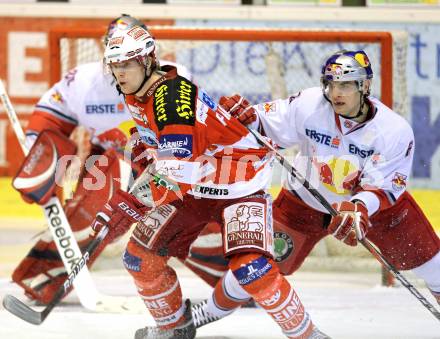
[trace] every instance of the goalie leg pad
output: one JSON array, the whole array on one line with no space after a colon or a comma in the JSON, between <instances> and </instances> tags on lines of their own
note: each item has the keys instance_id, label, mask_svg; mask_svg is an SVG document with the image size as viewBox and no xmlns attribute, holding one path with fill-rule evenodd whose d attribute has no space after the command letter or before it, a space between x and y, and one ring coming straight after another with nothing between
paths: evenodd
<instances>
[{"instance_id":1,"label":"goalie leg pad","mask_svg":"<svg viewBox=\"0 0 440 339\"><path fill-rule=\"evenodd\" d=\"M256 253L249 253L247 254L238 254L230 259L230 266L233 274L242 288L273 318L289 338L306 338L313 332L313 325L310 317L306 311L298 296L289 283L280 273L277 266L273 260Z\"/></svg>"},{"instance_id":2,"label":"goalie leg pad","mask_svg":"<svg viewBox=\"0 0 440 339\"><path fill-rule=\"evenodd\" d=\"M168 328L172 328L184 321L184 314L185 308L182 299L182 294L179 282L176 273L167 263L169 257L160 256L146 249L140 245L134 240L130 239L123 257L124 266L134 279L139 294L147 308L159 327Z\"/></svg>"},{"instance_id":3,"label":"goalie leg pad","mask_svg":"<svg viewBox=\"0 0 440 339\"><path fill-rule=\"evenodd\" d=\"M122 187L120 182L111 178L119 178L129 165L121 162L121 158L115 151L108 151L101 156L107 158L106 162L96 161L96 170L99 170L106 179L104 187L99 190L86 190L87 185L83 185L84 179L92 181L97 172L86 172L81 176L82 180L78 183L77 188L72 199L67 201L64 207L65 212L80 248L85 248L92 239L90 225L99 209L119 187L126 189L126 185ZM54 293L66 277L66 272L50 232L47 229L14 271L12 277L13 281L23 288L28 296L45 304L51 300ZM95 260L107 245L108 241L104 240L94 253L87 264L90 268ZM98 165L104 162L108 165Z\"/></svg>"}]
</instances>

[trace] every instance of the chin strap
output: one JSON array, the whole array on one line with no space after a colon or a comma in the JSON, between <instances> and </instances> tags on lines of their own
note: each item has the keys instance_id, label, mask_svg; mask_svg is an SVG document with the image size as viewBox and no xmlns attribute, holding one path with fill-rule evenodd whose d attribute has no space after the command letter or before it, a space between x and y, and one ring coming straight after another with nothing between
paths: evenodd
<instances>
[{"instance_id":1,"label":"chin strap","mask_svg":"<svg viewBox=\"0 0 440 339\"><path fill-rule=\"evenodd\" d=\"M148 80L149 80L155 69L157 64L153 61L152 61L150 66L151 71L149 75L148 76L147 70L148 72L148 65L145 65L144 63L144 78L142 82L138 88L134 91L130 93L125 94L126 95L134 95L139 92ZM116 81L116 87L118 91L119 94L124 94L118 84L115 76L112 71L112 74L114 78Z\"/></svg>"},{"instance_id":2,"label":"chin strap","mask_svg":"<svg viewBox=\"0 0 440 339\"><path fill-rule=\"evenodd\" d=\"M144 78L142 82L138 88L134 91L130 93L126 94L129 95L134 95L140 91L144 85L148 80L151 76L152 72L153 74L153 70L150 74L150 75L147 75L147 70L145 67Z\"/></svg>"}]
</instances>

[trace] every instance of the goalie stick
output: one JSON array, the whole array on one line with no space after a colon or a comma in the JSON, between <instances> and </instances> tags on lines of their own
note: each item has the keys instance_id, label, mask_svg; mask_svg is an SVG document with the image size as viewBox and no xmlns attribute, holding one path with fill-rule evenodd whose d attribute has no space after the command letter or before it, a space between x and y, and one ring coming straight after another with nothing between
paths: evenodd
<instances>
[{"instance_id":1,"label":"goalie stick","mask_svg":"<svg viewBox=\"0 0 440 339\"><path fill-rule=\"evenodd\" d=\"M82 271L87 268L87 262L95 250L104 239L108 232L108 227L103 227L100 231L90 243L84 251L84 253L78 263L73 268L64 282L58 289L51 300L42 311L37 311L28 306L23 302L11 295L6 295L3 300L3 307L11 313L25 321L35 325L39 325L44 321L54 308L62 299L64 295L75 281ZM136 195L142 194L142 191L138 189L145 183L149 181L152 175L147 168L134 182L130 189L129 193ZM134 190L139 190L135 194ZM147 201L152 202L152 199Z\"/></svg>"},{"instance_id":2,"label":"goalie stick","mask_svg":"<svg viewBox=\"0 0 440 339\"><path fill-rule=\"evenodd\" d=\"M249 132L254 135L257 141L273 152L280 163L291 175L299 181L316 200L321 203L326 210L334 217L338 213L333 207L318 190L311 185L286 159L283 155L279 152L256 130L248 128ZM398 281L406 288L440 321L440 312L407 280L382 254L368 239L365 238L359 241Z\"/></svg>"},{"instance_id":3,"label":"goalie stick","mask_svg":"<svg viewBox=\"0 0 440 339\"><path fill-rule=\"evenodd\" d=\"M72 258L79 259L82 255L79 247L77 243L58 197L54 196L46 204L41 205L53 239L55 243L60 256L68 274L72 272L72 266L70 262ZM95 310L98 297L98 293L89 271L86 267L77 278L74 284L74 288L81 304L86 308L90 310ZM30 152L26 146L26 138L15 111L8 96L2 80L0 78L0 97L13 129L25 156ZM71 238L70 245L66 248L66 244L62 245L60 241L60 237L55 233L58 228L62 229L64 236ZM51 225L57 225L57 228L49 226ZM69 253L69 259L66 254L66 253Z\"/></svg>"},{"instance_id":4,"label":"goalie stick","mask_svg":"<svg viewBox=\"0 0 440 339\"><path fill-rule=\"evenodd\" d=\"M61 300L79 274L82 272L92 254L108 233L108 228L104 227L90 243L85 250L83 255L77 264L75 265L62 286L59 287L51 301L47 305L41 312L34 310L12 295L6 295L3 300L3 305L5 309L25 321L35 325L39 325L43 322L53 309Z\"/></svg>"}]
</instances>

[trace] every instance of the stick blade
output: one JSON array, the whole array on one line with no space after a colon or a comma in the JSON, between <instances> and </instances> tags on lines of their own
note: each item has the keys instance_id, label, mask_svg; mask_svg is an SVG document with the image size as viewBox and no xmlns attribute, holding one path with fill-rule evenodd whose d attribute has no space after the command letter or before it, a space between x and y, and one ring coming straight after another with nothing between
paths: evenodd
<instances>
[{"instance_id":1,"label":"stick blade","mask_svg":"<svg viewBox=\"0 0 440 339\"><path fill-rule=\"evenodd\" d=\"M3 305L6 310L18 317L27 322L35 325L39 325L43 322L45 318L42 313L34 310L15 297L11 295L6 295L3 300Z\"/></svg>"}]
</instances>

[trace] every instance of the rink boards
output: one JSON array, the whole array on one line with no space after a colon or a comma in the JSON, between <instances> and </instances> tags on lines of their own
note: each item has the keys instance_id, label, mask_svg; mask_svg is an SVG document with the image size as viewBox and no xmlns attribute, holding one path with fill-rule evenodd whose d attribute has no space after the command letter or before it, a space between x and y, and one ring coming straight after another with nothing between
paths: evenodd
<instances>
[{"instance_id":1,"label":"rink boards","mask_svg":"<svg viewBox=\"0 0 440 339\"><path fill-rule=\"evenodd\" d=\"M11 178L5 177L7 178L0 178L0 218L29 218L44 219L41 210L38 206L24 203L17 192L11 187ZM437 205L440 200L440 190L420 190L410 190L416 200L420 205L437 232L440 232L440 211ZM270 191L274 198L278 194L280 187L273 187ZM0 229L5 228L10 228L10 226L0 222ZM39 228L41 227L40 223L36 223L35 227ZM30 224L26 226L29 228Z\"/></svg>"}]
</instances>

